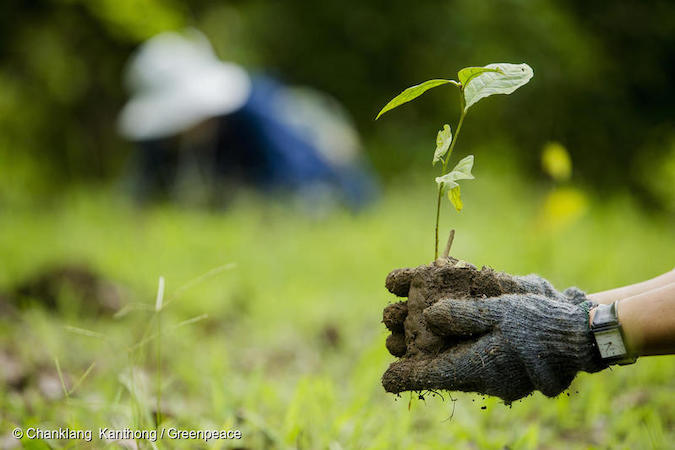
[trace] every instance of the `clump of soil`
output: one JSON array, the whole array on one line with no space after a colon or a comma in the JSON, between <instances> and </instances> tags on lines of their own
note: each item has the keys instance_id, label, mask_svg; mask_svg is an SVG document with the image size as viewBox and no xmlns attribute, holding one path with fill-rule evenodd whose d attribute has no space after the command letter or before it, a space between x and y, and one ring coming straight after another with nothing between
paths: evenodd
<instances>
[{"instance_id":1,"label":"clump of soil","mask_svg":"<svg viewBox=\"0 0 675 450\"><path fill-rule=\"evenodd\" d=\"M431 264L412 268L399 269L389 274L386 281L386 286L389 291L400 297L408 297L408 301L391 304L384 311L383 322L392 333L387 340L386 346L392 354L404 358L423 358L437 355L460 341L455 338L441 337L429 330L423 315L423 310L444 298L473 300L499 296L504 294L524 292L517 280L509 274L495 271L488 267L478 268L465 262L450 257L437 260Z\"/></svg>"}]
</instances>

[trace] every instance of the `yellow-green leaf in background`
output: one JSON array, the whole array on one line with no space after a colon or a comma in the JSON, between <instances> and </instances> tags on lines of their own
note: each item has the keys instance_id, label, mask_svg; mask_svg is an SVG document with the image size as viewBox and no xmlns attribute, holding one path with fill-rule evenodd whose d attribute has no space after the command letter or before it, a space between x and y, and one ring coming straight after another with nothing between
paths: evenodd
<instances>
[{"instance_id":1,"label":"yellow-green leaf in background","mask_svg":"<svg viewBox=\"0 0 675 450\"><path fill-rule=\"evenodd\" d=\"M436 149L434 155L432 164L434 165L438 162L444 157L448 150L452 140L452 134L450 126L446 123L441 131L438 132L436 140Z\"/></svg>"},{"instance_id":2,"label":"yellow-green leaf in background","mask_svg":"<svg viewBox=\"0 0 675 450\"><path fill-rule=\"evenodd\" d=\"M460 185L457 185L457 186L451 189L448 193L448 195L449 199L457 211L457 212L461 212L463 208L463 203L461 199Z\"/></svg>"},{"instance_id":3,"label":"yellow-green leaf in background","mask_svg":"<svg viewBox=\"0 0 675 450\"><path fill-rule=\"evenodd\" d=\"M550 142L543 147L541 158L541 162L543 170L556 181L566 181L571 177L572 169L572 163L568 152L563 145L557 142Z\"/></svg>"},{"instance_id":4,"label":"yellow-green leaf in background","mask_svg":"<svg viewBox=\"0 0 675 450\"><path fill-rule=\"evenodd\" d=\"M559 187L550 192L546 197L537 221L539 228L548 232L553 233L559 232L568 228L578 221L588 209L588 199L584 192L578 189L569 187Z\"/></svg>"}]
</instances>

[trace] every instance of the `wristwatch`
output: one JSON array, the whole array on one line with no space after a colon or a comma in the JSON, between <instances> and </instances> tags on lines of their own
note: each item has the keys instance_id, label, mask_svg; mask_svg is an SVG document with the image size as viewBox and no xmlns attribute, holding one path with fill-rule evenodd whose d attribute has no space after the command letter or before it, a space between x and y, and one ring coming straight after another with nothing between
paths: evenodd
<instances>
[{"instance_id":1,"label":"wristwatch","mask_svg":"<svg viewBox=\"0 0 675 450\"><path fill-rule=\"evenodd\" d=\"M609 364L614 364L625 365L634 363L637 358L629 353L626 347L622 329L618 319L617 308L617 301L609 305L605 304L601 304L594 308L595 313L590 328L593 334L602 359Z\"/></svg>"}]
</instances>

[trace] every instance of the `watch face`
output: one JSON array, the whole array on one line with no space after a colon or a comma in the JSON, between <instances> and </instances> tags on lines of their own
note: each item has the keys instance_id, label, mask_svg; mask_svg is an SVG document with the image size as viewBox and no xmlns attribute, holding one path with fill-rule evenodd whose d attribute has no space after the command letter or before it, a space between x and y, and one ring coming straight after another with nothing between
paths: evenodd
<instances>
[{"instance_id":1,"label":"watch face","mask_svg":"<svg viewBox=\"0 0 675 450\"><path fill-rule=\"evenodd\" d=\"M625 355L627 352L624 346L622 338L619 329L606 330L608 331L595 332L595 338L602 358L610 358Z\"/></svg>"}]
</instances>

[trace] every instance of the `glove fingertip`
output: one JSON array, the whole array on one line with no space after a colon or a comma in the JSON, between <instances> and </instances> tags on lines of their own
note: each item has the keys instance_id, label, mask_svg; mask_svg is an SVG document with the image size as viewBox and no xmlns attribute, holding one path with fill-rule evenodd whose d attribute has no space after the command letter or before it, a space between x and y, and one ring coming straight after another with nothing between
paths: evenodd
<instances>
[{"instance_id":1,"label":"glove fingertip","mask_svg":"<svg viewBox=\"0 0 675 450\"><path fill-rule=\"evenodd\" d=\"M485 300L462 300L444 299L425 309L423 312L425 319L432 330L439 335L470 336L477 334L482 334L490 330L494 323L491 316L488 312L489 306Z\"/></svg>"},{"instance_id":2,"label":"glove fingertip","mask_svg":"<svg viewBox=\"0 0 675 450\"><path fill-rule=\"evenodd\" d=\"M408 307L407 302L398 302L389 305L383 309L383 322L390 331L398 332L402 332L404 328L404 322L408 314Z\"/></svg>"},{"instance_id":3,"label":"glove fingertip","mask_svg":"<svg viewBox=\"0 0 675 450\"><path fill-rule=\"evenodd\" d=\"M574 304L578 304L583 302L587 300L586 293L580 289L576 287L569 287L563 291L563 295L569 299Z\"/></svg>"},{"instance_id":4,"label":"glove fingertip","mask_svg":"<svg viewBox=\"0 0 675 450\"><path fill-rule=\"evenodd\" d=\"M521 288L528 293L551 295L556 291L550 282L544 278L536 274L532 273L524 276L517 277L520 283Z\"/></svg>"},{"instance_id":5,"label":"glove fingertip","mask_svg":"<svg viewBox=\"0 0 675 450\"><path fill-rule=\"evenodd\" d=\"M442 328L452 323L453 321L452 312L455 301L451 300L441 300L423 310L423 315L428 324L436 328Z\"/></svg>"},{"instance_id":6,"label":"glove fingertip","mask_svg":"<svg viewBox=\"0 0 675 450\"><path fill-rule=\"evenodd\" d=\"M385 345L387 349L392 355L396 357L400 357L404 356L407 350L404 334L400 333L392 333L387 337Z\"/></svg>"},{"instance_id":7,"label":"glove fingertip","mask_svg":"<svg viewBox=\"0 0 675 450\"><path fill-rule=\"evenodd\" d=\"M404 268L402 269L396 269L388 274L385 283L386 288L395 295L401 297L407 297L409 292L411 281L415 273L415 268Z\"/></svg>"},{"instance_id":8,"label":"glove fingertip","mask_svg":"<svg viewBox=\"0 0 675 450\"><path fill-rule=\"evenodd\" d=\"M382 376L382 384L386 392L394 393L397 394L401 392L413 389L411 385L413 376L415 372L415 362L412 360L403 360L392 363Z\"/></svg>"}]
</instances>

